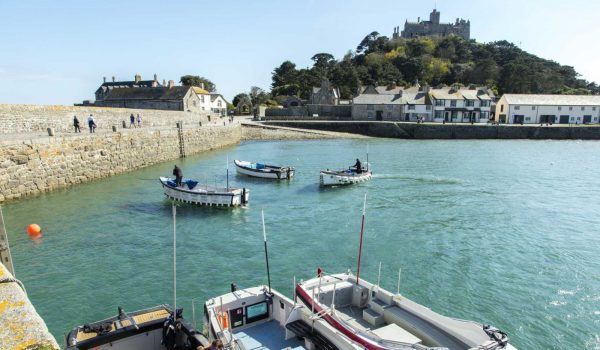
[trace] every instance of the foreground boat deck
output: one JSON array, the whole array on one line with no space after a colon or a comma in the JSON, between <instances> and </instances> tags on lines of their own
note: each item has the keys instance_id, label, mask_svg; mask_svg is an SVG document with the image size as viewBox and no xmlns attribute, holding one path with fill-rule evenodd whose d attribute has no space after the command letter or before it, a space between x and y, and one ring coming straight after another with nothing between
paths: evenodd
<instances>
[{"instance_id":1,"label":"foreground boat deck","mask_svg":"<svg viewBox=\"0 0 600 350\"><path fill-rule=\"evenodd\" d=\"M285 340L285 329L279 325L276 321L270 321L233 333L240 343L241 342L246 350L279 350L284 349L303 350L305 349L302 342L295 338Z\"/></svg>"}]
</instances>

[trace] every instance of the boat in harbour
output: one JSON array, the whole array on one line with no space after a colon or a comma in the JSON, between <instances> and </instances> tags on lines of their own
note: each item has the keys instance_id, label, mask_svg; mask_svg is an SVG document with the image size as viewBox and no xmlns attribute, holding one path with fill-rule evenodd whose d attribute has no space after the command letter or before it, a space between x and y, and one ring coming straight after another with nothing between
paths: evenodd
<instances>
[{"instance_id":1,"label":"boat in harbour","mask_svg":"<svg viewBox=\"0 0 600 350\"><path fill-rule=\"evenodd\" d=\"M249 161L234 160L234 165L235 163L237 173L253 177L263 178L270 179L279 179L277 180L285 179L290 180L294 175L295 171L294 167L288 166L279 166L248 162Z\"/></svg>"},{"instance_id":2,"label":"boat in harbour","mask_svg":"<svg viewBox=\"0 0 600 350\"><path fill-rule=\"evenodd\" d=\"M297 284L296 289L297 296L309 309L314 310L314 315L319 315L331 325L346 336L362 345L366 350L389 350L412 349L487 350L502 349L517 350L509 342L508 336L503 332L491 326L444 316L399 294L395 294L355 276L350 272L340 274L322 275Z\"/></svg>"},{"instance_id":3,"label":"boat in harbour","mask_svg":"<svg viewBox=\"0 0 600 350\"><path fill-rule=\"evenodd\" d=\"M200 333L186 320L182 316L182 309L178 309L174 319L172 308L165 304L131 313L124 312L122 308L118 307L118 315L110 318L76 327L67 334L65 341L67 350L107 349L114 350L159 350L172 349L195 350L199 346L209 346L208 340Z\"/></svg>"},{"instance_id":4,"label":"boat in harbour","mask_svg":"<svg viewBox=\"0 0 600 350\"><path fill-rule=\"evenodd\" d=\"M236 350L241 349L292 349L363 350L361 346L342 335L325 321L319 317L313 317L311 311L301 304L297 304L274 289L269 290L268 286L260 286L239 290L232 284L231 292L223 295L212 298L206 301L205 306L204 323L207 328L207 336L210 341L219 340L223 342L224 348Z\"/></svg>"},{"instance_id":5,"label":"boat in harbour","mask_svg":"<svg viewBox=\"0 0 600 350\"><path fill-rule=\"evenodd\" d=\"M348 185L361 182L367 181L372 178L372 172L367 168L363 168L361 172L358 172L356 168L350 167L349 169L336 171L326 170L320 171L320 186L327 186Z\"/></svg>"},{"instance_id":6,"label":"boat in harbour","mask_svg":"<svg viewBox=\"0 0 600 350\"><path fill-rule=\"evenodd\" d=\"M173 200L192 204L212 206L238 206L248 204L250 191L245 188L219 187L215 186L201 185L196 181L189 179L184 179L181 186L178 187L174 179L166 177L160 177L160 182L167 197Z\"/></svg>"}]
</instances>

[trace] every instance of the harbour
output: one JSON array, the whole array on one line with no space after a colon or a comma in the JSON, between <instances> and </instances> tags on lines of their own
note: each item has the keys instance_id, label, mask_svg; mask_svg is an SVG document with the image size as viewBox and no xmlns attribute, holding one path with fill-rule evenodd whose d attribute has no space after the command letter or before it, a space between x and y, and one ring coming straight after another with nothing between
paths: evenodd
<instances>
[{"instance_id":1,"label":"harbour","mask_svg":"<svg viewBox=\"0 0 600 350\"><path fill-rule=\"evenodd\" d=\"M293 275L299 280L313 278L318 266L332 273L355 268L363 195L368 192L368 200L361 275L375 283L382 262L381 286L395 291L398 269L402 268L401 293L441 314L491 324L507 332L516 347L524 349L550 349L573 348L594 349L598 344L600 286L597 229L599 225L595 168L600 154L600 146L590 141L410 141L383 139L346 139L311 141L245 141L236 146L190 156L177 161L185 175L199 179L205 184L224 186L227 159L252 159L279 164L293 164L297 172L292 180L275 182L232 175L230 183L252 189L252 202L244 208L201 208L184 205L178 208L178 304L183 306L189 320L193 301L197 312L205 300L227 292L232 281L243 288L265 284L260 211L265 210L273 287L289 297L293 295ZM74 325L112 316L118 304L131 311L171 301L171 207L161 191L157 176L170 174L174 161L167 162L2 206L17 276L25 284L32 302L57 340ZM320 188L318 172L324 167L345 168L368 151L374 174L371 181L344 188ZM25 226L33 221L43 227L44 237L32 242L25 232Z\"/></svg>"}]
</instances>

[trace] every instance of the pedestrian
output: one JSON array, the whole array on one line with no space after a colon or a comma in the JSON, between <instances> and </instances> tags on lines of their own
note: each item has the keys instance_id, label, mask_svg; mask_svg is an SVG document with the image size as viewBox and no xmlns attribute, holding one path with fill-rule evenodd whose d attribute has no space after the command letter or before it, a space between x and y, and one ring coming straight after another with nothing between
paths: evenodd
<instances>
[{"instance_id":1,"label":"pedestrian","mask_svg":"<svg viewBox=\"0 0 600 350\"><path fill-rule=\"evenodd\" d=\"M177 187L181 187L182 186L182 182L183 176L181 169L176 165L175 164L173 171L173 175L174 175L176 179L176 183Z\"/></svg>"},{"instance_id":2,"label":"pedestrian","mask_svg":"<svg viewBox=\"0 0 600 350\"><path fill-rule=\"evenodd\" d=\"M81 132L80 127L80 123L76 115L75 115L73 119L73 125L76 133L80 133Z\"/></svg>"},{"instance_id":3,"label":"pedestrian","mask_svg":"<svg viewBox=\"0 0 600 350\"><path fill-rule=\"evenodd\" d=\"M135 118L133 112L130 116L130 128L134 128L135 126Z\"/></svg>"},{"instance_id":4,"label":"pedestrian","mask_svg":"<svg viewBox=\"0 0 600 350\"><path fill-rule=\"evenodd\" d=\"M140 128L141 128L141 124L142 120L140 114L137 114L137 127Z\"/></svg>"},{"instance_id":5,"label":"pedestrian","mask_svg":"<svg viewBox=\"0 0 600 350\"><path fill-rule=\"evenodd\" d=\"M96 126L95 119L94 119L92 114L90 114L90 115L87 120L88 120L88 124L90 131L90 133L95 133Z\"/></svg>"}]
</instances>

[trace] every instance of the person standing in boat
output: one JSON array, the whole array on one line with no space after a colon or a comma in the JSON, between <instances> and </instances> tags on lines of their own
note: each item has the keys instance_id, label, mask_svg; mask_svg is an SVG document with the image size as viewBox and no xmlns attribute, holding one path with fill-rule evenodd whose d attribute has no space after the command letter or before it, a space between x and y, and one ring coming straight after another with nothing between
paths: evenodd
<instances>
[{"instance_id":1,"label":"person standing in boat","mask_svg":"<svg viewBox=\"0 0 600 350\"><path fill-rule=\"evenodd\" d=\"M357 157L355 165L356 169L356 173L359 174L363 173L362 172L362 165L359 159Z\"/></svg>"},{"instance_id":2,"label":"person standing in boat","mask_svg":"<svg viewBox=\"0 0 600 350\"><path fill-rule=\"evenodd\" d=\"M181 169L176 165L175 164L173 171L173 175L175 176L176 180L176 185L179 187L181 187L183 177Z\"/></svg>"}]
</instances>

